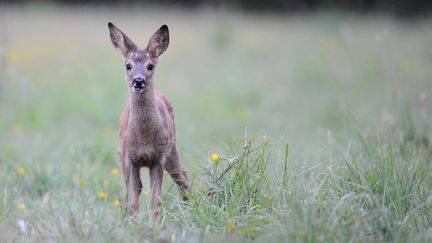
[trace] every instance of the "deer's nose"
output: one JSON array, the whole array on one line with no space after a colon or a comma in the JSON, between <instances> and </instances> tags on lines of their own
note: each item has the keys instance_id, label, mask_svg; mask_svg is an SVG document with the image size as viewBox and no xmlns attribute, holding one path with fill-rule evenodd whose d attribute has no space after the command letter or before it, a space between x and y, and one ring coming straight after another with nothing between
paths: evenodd
<instances>
[{"instance_id":1,"label":"deer's nose","mask_svg":"<svg viewBox=\"0 0 432 243\"><path fill-rule=\"evenodd\" d=\"M137 77L133 79L133 86L138 88L143 86L145 85L145 81L144 79L140 77Z\"/></svg>"}]
</instances>

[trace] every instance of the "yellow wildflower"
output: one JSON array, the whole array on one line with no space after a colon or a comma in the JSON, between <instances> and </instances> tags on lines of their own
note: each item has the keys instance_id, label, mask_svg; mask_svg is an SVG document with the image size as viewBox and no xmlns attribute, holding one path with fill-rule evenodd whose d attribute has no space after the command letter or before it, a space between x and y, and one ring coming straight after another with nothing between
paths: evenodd
<instances>
[{"instance_id":1,"label":"yellow wildflower","mask_svg":"<svg viewBox=\"0 0 432 243\"><path fill-rule=\"evenodd\" d=\"M25 204L23 203L18 203L17 208L22 210L26 208Z\"/></svg>"},{"instance_id":2,"label":"yellow wildflower","mask_svg":"<svg viewBox=\"0 0 432 243\"><path fill-rule=\"evenodd\" d=\"M115 207L119 207L120 205L120 201L117 199L116 199L112 201L112 205Z\"/></svg>"},{"instance_id":3,"label":"yellow wildflower","mask_svg":"<svg viewBox=\"0 0 432 243\"><path fill-rule=\"evenodd\" d=\"M24 175L26 172L25 168L21 167L20 167L16 169L16 173L19 175Z\"/></svg>"},{"instance_id":4,"label":"yellow wildflower","mask_svg":"<svg viewBox=\"0 0 432 243\"><path fill-rule=\"evenodd\" d=\"M108 194L106 192L100 191L102 192L98 192L97 195L98 198L102 199L106 198Z\"/></svg>"},{"instance_id":5,"label":"yellow wildflower","mask_svg":"<svg viewBox=\"0 0 432 243\"><path fill-rule=\"evenodd\" d=\"M85 184L85 180L82 178L79 179L79 184L80 186L84 186Z\"/></svg>"},{"instance_id":6,"label":"yellow wildflower","mask_svg":"<svg viewBox=\"0 0 432 243\"><path fill-rule=\"evenodd\" d=\"M263 143L264 145L268 145L269 143L269 138L266 136L264 136L263 139Z\"/></svg>"},{"instance_id":7,"label":"yellow wildflower","mask_svg":"<svg viewBox=\"0 0 432 243\"><path fill-rule=\"evenodd\" d=\"M228 232L232 231L232 230L234 227L234 225L232 221L230 220L228 220L225 224L226 229Z\"/></svg>"},{"instance_id":8,"label":"yellow wildflower","mask_svg":"<svg viewBox=\"0 0 432 243\"><path fill-rule=\"evenodd\" d=\"M216 161L220 159L219 155L214 153L212 153L210 154L210 158L212 161Z\"/></svg>"},{"instance_id":9,"label":"yellow wildflower","mask_svg":"<svg viewBox=\"0 0 432 243\"><path fill-rule=\"evenodd\" d=\"M150 193L149 192L144 190L145 191L142 191L143 196L146 197L150 195Z\"/></svg>"},{"instance_id":10,"label":"yellow wildflower","mask_svg":"<svg viewBox=\"0 0 432 243\"><path fill-rule=\"evenodd\" d=\"M119 169L115 168L114 167L111 171L111 175L118 175L119 173Z\"/></svg>"}]
</instances>

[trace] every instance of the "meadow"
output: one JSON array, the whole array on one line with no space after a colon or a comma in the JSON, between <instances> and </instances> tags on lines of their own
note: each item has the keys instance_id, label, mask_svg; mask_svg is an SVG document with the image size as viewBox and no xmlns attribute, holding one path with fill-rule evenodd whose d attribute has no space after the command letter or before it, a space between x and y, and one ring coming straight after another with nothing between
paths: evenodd
<instances>
[{"instance_id":1,"label":"meadow","mask_svg":"<svg viewBox=\"0 0 432 243\"><path fill-rule=\"evenodd\" d=\"M432 242L432 18L402 20L383 15L355 15L329 11L292 15L255 14L238 11L204 9L200 10L90 7L28 6L0 7L0 242L218 242L222 241L253 242ZM170 46L160 59L155 75L155 86L167 96L175 108L178 143L182 159L192 181L188 202L183 202L168 175L164 178L161 214L158 224L150 224L148 174L145 168L141 172L144 187L136 224L123 218L125 190L117 153L117 123L127 96L122 59L110 43L107 24L110 20L141 47L145 47L151 34L164 23L170 27Z\"/></svg>"}]
</instances>

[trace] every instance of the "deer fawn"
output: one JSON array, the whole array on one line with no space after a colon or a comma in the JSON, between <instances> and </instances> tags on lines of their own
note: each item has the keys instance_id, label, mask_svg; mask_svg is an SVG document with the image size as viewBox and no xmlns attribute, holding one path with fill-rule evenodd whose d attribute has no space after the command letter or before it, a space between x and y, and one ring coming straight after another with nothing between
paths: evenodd
<instances>
[{"instance_id":1,"label":"deer fawn","mask_svg":"<svg viewBox=\"0 0 432 243\"><path fill-rule=\"evenodd\" d=\"M119 122L119 154L122 166L122 173L124 177L127 190L127 197L126 216L133 217L139 209L138 198L142 188L142 183L140 177L140 167L148 167L150 174L152 221L157 220L164 169L166 169L178 186L184 199L186 199L185 193L189 186L189 181L186 173L182 168L175 136L175 128L173 107L160 91L154 90L153 83L153 76L160 56L167 48L169 44L169 31L166 25L161 26L150 39L146 49L141 50L121 31L111 23L108 23L112 44L123 55L125 67L125 78L129 91L129 96Z\"/></svg>"}]
</instances>

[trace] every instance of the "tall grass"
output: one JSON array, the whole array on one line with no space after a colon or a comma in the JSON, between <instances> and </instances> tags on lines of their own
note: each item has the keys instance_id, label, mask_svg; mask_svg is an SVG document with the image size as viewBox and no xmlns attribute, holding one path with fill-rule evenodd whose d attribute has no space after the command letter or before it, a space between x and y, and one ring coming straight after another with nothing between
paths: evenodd
<instances>
[{"instance_id":1,"label":"tall grass","mask_svg":"<svg viewBox=\"0 0 432 243\"><path fill-rule=\"evenodd\" d=\"M186 204L182 203L171 205L174 206L180 206L181 210L171 206L165 210L166 221L177 220L180 224L189 227L207 228L216 232L225 233L233 231L237 231L247 235L253 235L261 231L264 224L268 223L273 208L272 195L272 181L267 173L267 167L269 162L267 153L268 145L264 144L254 146L251 140L246 139L244 145L241 149L239 154L228 154L213 160L209 160L205 166L197 174L197 178L194 179L194 185L197 190L190 193L190 199Z\"/></svg>"},{"instance_id":2,"label":"tall grass","mask_svg":"<svg viewBox=\"0 0 432 243\"><path fill-rule=\"evenodd\" d=\"M263 240L268 237L277 240L289 239L293 241L313 242L318 241L348 241L361 242L370 241L423 242L431 240L432 235L430 231L432 206L431 182L431 169L432 155L430 147L424 144L420 144L413 140L400 137L404 131L398 130L396 134L392 133L378 133L367 136L358 135L348 153L339 154L338 162L331 165L325 165L321 168L314 168L304 174L302 170L295 172L289 187L285 189L280 188L284 195L273 199L282 202L273 211L278 212L275 217L278 227L258 239Z\"/></svg>"},{"instance_id":3,"label":"tall grass","mask_svg":"<svg viewBox=\"0 0 432 243\"><path fill-rule=\"evenodd\" d=\"M189 201L183 202L175 191L170 189L163 195L162 214L158 225L150 225L149 218L148 198L145 194L137 224L131 224L124 220L122 210L112 204L114 199L119 199L123 203L120 179L115 175L103 176L95 171L92 165L62 165L36 161L26 166L25 176L13 173L2 178L2 201L0 213L2 232L2 241L29 240L79 241L84 240L116 240L161 239L188 241L193 238L199 241L230 239L260 242L264 240L279 241L285 240L306 242L325 241L352 241L356 242L373 241L428 241L432 239L430 228L432 221L432 181L431 172L432 150L421 136L415 134L407 135L413 130L395 129L363 135L359 131L346 147L341 145L335 152L314 162L312 167L302 165L287 169L287 163L276 163L277 159L286 162L287 146L271 144L266 140L256 146L255 138L245 138L237 148L227 149L226 153L210 158L201 157L202 165L192 176L192 187L188 193ZM14 171L13 165L2 154L2 170ZM283 147L284 155L278 158L270 151ZM84 148L79 154L93 154L91 148ZM108 197L98 198L98 191L107 191ZM279 164L280 168L269 170L270 164ZM15 208L21 202L26 204L26 209ZM17 226L21 220L26 226ZM82 184L80 178L86 178Z\"/></svg>"}]
</instances>

